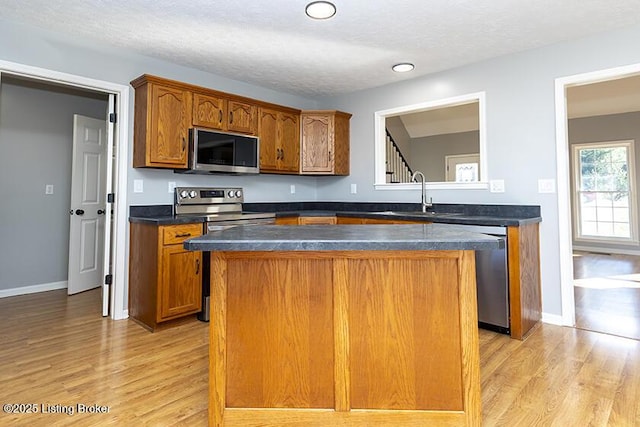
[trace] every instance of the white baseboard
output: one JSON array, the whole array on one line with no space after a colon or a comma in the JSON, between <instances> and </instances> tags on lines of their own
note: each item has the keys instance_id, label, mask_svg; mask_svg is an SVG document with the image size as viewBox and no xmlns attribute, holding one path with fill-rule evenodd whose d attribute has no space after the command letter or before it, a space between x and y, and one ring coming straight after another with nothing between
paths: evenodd
<instances>
[{"instance_id":1,"label":"white baseboard","mask_svg":"<svg viewBox=\"0 0 640 427\"><path fill-rule=\"evenodd\" d=\"M0 298L43 292L54 290L63 289L67 288L69 282L65 281L60 281L58 282L47 283L43 284L26 286L8 289L0 290Z\"/></svg>"},{"instance_id":2,"label":"white baseboard","mask_svg":"<svg viewBox=\"0 0 640 427\"><path fill-rule=\"evenodd\" d=\"M546 313L543 312L541 322L561 326L565 326L563 321L563 317L561 315L557 315Z\"/></svg>"},{"instance_id":3,"label":"white baseboard","mask_svg":"<svg viewBox=\"0 0 640 427\"><path fill-rule=\"evenodd\" d=\"M123 310L120 312L115 314L114 316L114 320L123 320L128 318L129 316L128 314L128 310Z\"/></svg>"}]
</instances>

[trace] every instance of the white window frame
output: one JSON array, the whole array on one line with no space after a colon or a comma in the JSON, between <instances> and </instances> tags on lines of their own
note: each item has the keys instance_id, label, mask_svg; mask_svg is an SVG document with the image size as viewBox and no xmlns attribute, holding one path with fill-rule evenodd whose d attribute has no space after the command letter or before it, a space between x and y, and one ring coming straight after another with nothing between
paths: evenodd
<instances>
[{"instance_id":1,"label":"white window frame","mask_svg":"<svg viewBox=\"0 0 640 427\"><path fill-rule=\"evenodd\" d=\"M573 168L573 194L574 200L572 212L573 216L574 236L574 241L585 242L611 244L638 245L637 208L636 184L634 140L621 140L619 141L608 141L572 144ZM630 238L589 236L582 235L581 227L579 183L580 183L580 163L579 150L587 148L594 148L596 147L600 148L615 147L626 147L627 153L629 188L629 204Z\"/></svg>"},{"instance_id":2,"label":"white window frame","mask_svg":"<svg viewBox=\"0 0 640 427\"><path fill-rule=\"evenodd\" d=\"M430 101L378 111L374 113L375 130L374 135L374 189L379 190L420 190L420 184L415 182L407 183L386 183L386 132L385 121L387 117L412 112L417 112L478 102L479 114L479 129L480 179L476 182L426 182L426 188L430 190L437 189L489 189L489 172L487 149L486 126L486 97L485 92L478 92L468 94Z\"/></svg>"}]
</instances>

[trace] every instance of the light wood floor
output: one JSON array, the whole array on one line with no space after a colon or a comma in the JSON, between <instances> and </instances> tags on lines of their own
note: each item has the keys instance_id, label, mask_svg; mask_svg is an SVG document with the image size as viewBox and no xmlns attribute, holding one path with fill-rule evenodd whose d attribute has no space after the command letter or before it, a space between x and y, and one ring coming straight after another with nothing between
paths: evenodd
<instances>
[{"instance_id":1,"label":"light wood floor","mask_svg":"<svg viewBox=\"0 0 640 427\"><path fill-rule=\"evenodd\" d=\"M576 315L576 327L593 331L606 333L640 340L640 257L627 255L613 255L576 252L573 257L574 271L574 291Z\"/></svg>"},{"instance_id":2,"label":"light wood floor","mask_svg":"<svg viewBox=\"0 0 640 427\"><path fill-rule=\"evenodd\" d=\"M152 334L131 321L113 321L100 317L100 295L95 290L68 298L62 290L45 293L0 299L0 403L38 404L74 406L79 403L109 406L109 414L34 414L12 415L0 412L0 426L206 426L207 410L207 324L195 321ZM490 331L480 330L483 426L640 426L640 342L582 330L542 324L524 343Z\"/></svg>"}]
</instances>

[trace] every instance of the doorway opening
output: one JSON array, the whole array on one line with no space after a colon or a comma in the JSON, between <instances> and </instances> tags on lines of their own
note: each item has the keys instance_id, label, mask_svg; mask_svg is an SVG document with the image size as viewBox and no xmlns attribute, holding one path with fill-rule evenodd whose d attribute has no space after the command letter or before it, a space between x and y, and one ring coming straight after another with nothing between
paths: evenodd
<instances>
[{"instance_id":1,"label":"doorway opening","mask_svg":"<svg viewBox=\"0 0 640 427\"><path fill-rule=\"evenodd\" d=\"M125 309L126 269L126 248L125 244L127 227L126 196L128 129L129 90L128 86L121 85L9 62L0 61L0 77L33 82L40 85L53 85L63 92L92 93L99 97L108 98L109 111L114 113L113 117L118 123L112 127L114 146L109 145L108 163L112 166L113 178L109 177L104 181L114 184L109 186L113 202L106 208L113 211L112 221L113 233L106 231L107 238L112 237L108 253L111 257L110 265L112 278L103 300L103 315L108 315L113 319L123 319L128 316ZM37 197L44 195L52 195L63 188L48 183L37 187ZM37 176L42 172L35 163L26 161L19 164L33 176ZM23 254L34 270L46 257L37 258L29 251ZM47 224L49 216L45 207L38 213L40 222L50 225L49 231L55 229L55 224ZM44 153L35 150L30 157L27 150L27 158L45 157L41 162L49 160ZM36 193L29 195L19 191L18 193L25 196L24 210L28 209L30 197L36 197ZM21 230L30 225L21 223L10 226ZM18 288L3 296L17 295L22 291ZM38 237L43 241L47 239L47 233L43 233ZM22 293L37 292L37 285L30 290ZM24 111L25 120L29 120L29 111ZM20 139L12 139L12 144L20 143ZM37 240L31 240L32 245L39 245ZM107 120L107 108L102 116ZM69 207L67 206L65 215L69 215ZM99 262L106 262L107 256ZM21 186L19 180L15 186ZM39 177L45 180L49 177Z\"/></svg>"},{"instance_id":2,"label":"doorway opening","mask_svg":"<svg viewBox=\"0 0 640 427\"><path fill-rule=\"evenodd\" d=\"M640 246L638 236L639 186L637 170L640 165L640 124L640 64L556 79L556 125L560 258L563 324L589 330L640 339Z\"/></svg>"}]
</instances>

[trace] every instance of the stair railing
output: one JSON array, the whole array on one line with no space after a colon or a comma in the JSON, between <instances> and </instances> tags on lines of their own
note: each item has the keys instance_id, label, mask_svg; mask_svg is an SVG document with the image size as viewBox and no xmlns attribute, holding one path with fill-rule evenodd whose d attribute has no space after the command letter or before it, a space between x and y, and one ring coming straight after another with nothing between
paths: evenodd
<instances>
[{"instance_id":1,"label":"stair railing","mask_svg":"<svg viewBox=\"0 0 640 427\"><path fill-rule=\"evenodd\" d=\"M411 177L413 173L411 168L388 130L386 130L386 183L404 183L411 182Z\"/></svg>"}]
</instances>

